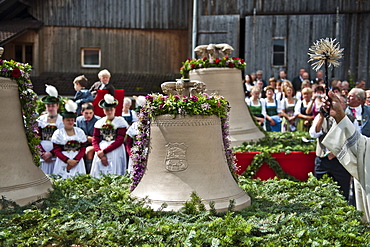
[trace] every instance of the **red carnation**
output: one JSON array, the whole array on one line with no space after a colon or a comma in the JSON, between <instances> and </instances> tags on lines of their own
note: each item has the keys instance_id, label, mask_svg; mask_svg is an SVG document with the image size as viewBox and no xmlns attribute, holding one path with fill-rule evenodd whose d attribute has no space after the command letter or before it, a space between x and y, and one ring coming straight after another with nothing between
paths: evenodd
<instances>
[{"instance_id":1,"label":"red carnation","mask_svg":"<svg viewBox=\"0 0 370 247\"><path fill-rule=\"evenodd\" d=\"M11 74L11 76L16 78L20 76L21 76L21 72L20 69L16 68L14 69L13 70Z\"/></svg>"},{"instance_id":2,"label":"red carnation","mask_svg":"<svg viewBox=\"0 0 370 247\"><path fill-rule=\"evenodd\" d=\"M231 63L230 61L229 66L231 68L235 67L234 66L234 63Z\"/></svg>"},{"instance_id":3,"label":"red carnation","mask_svg":"<svg viewBox=\"0 0 370 247\"><path fill-rule=\"evenodd\" d=\"M191 64L191 68L194 69L195 68L195 64Z\"/></svg>"},{"instance_id":4,"label":"red carnation","mask_svg":"<svg viewBox=\"0 0 370 247\"><path fill-rule=\"evenodd\" d=\"M244 59L241 59L241 63L244 63L245 62Z\"/></svg>"},{"instance_id":5,"label":"red carnation","mask_svg":"<svg viewBox=\"0 0 370 247\"><path fill-rule=\"evenodd\" d=\"M215 62L217 65L220 61L220 59L218 58L217 59L216 57Z\"/></svg>"},{"instance_id":6,"label":"red carnation","mask_svg":"<svg viewBox=\"0 0 370 247\"><path fill-rule=\"evenodd\" d=\"M230 57L226 56L225 55L224 59L228 59Z\"/></svg>"},{"instance_id":7,"label":"red carnation","mask_svg":"<svg viewBox=\"0 0 370 247\"><path fill-rule=\"evenodd\" d=\"M207 60L207 57L203 57L203 61Z\"/></svg>"}]
</instances>

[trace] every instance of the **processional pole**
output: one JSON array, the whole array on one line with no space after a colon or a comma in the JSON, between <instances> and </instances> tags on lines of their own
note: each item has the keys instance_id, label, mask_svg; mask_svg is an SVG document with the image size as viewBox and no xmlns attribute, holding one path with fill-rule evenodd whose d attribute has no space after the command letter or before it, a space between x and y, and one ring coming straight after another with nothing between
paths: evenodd
<instances>
[{"instance_id":1,"label":"processional pole","mask_svg":"<svg viewBox=\"0 0 370 247\"><path fill-rule=\"evenodd\" d=\"M310 53L307 54L311 57L307 62L315 62L311 65L316 72L324 65L325 71L325 81L326 93L327 97L330 89L329 81L328 76L328 71L329 67L338 67L340 64L339 60L343 57L342 53L344 49L341 49L339 43L335 43L336 39L329 38L321 39L314 42L314 45L309 48ZM326 117L330 117L326 110L322 111L322 107L320 110L324 115Z\"/></svg>"}]
</instances>

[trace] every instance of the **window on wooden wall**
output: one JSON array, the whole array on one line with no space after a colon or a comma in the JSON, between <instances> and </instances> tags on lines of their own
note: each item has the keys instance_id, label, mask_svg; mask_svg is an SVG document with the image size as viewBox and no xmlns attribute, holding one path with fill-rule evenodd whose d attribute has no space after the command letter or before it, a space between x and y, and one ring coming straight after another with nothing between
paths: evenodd
<instances>
[{"instance_id":1,"label":"window on wooden wall","mask_svg":"<svg viewBox=\"0 0 370 247\"><path fill-rule=\"evenodd\" d=\"M272 63L273 67L285 67L286 65L286 39L281 37L276 37L274 38L273 39L273 59Z\"/></svg>"},{"instance_id":2,"label":"window on wooden wall","mask_svg":"<svg viewBox=\"0 0 370 247\"><path fill-rule=\"evenodd\" d=\"M82 48L81 51L81 66L85 68L100 68L101 66L101 52L100 48Z\"/></svg>"},{"instance_id":3,"label":"window on wooden wall","mask_svg":"<svg viewBox=\"0 0 370 247\"><path fill-rule=\"evenodd\" d=\"M14 60L18 62L27 63L32 65L33 61L33 45L31 44L15 44L14 46L15 56Z\"/></svg>"}]
</instances>

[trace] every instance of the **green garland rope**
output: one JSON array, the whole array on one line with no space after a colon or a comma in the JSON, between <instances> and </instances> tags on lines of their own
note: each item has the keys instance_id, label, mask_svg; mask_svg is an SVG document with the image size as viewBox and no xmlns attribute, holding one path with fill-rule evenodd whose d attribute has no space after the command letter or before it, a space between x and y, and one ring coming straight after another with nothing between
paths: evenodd
<instances>
[{"instance_id":1,"label":"green garland rope","mask_svg":"<svg viewBox=\"0 0 370 247\"><path fill-rule=\"evenodd\" d=\"M271 169L273 169L277 176L278 177L282 179L287 179L298 182L298 181L302 181L290 175L284 171L276 160L269 152L263 151L260 153L255 155L253 159L251 164L250 164L242 175L249 178L253 178L253 177L264 163L268 164Z\"/></svg>"}]
</instances>

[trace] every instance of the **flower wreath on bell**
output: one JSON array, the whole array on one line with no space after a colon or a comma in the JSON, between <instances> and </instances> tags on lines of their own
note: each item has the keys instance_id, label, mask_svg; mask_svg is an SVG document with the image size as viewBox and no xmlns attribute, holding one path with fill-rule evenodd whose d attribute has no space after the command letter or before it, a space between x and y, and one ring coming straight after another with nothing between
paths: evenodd
<instances>
[{"instance_id":1,"label":"flower wreath on bell","mask_svg":"<svg viewBox=\"0 0 370 247\"><path fill-rule=\"evenodd\" d=\"M230 171L235 179L236 165L235 156L232 154L230 136L229 138L229 113L230 109L228 101L223 96L217 95L200 94L197 96L193 96L189 97L176 95L165 96L161 94L151 94L146 96L146 102L142 107L138 115L139 119L138 124L139 133L136 137L136 141L131 150L131 157L133 161L133 169L131 191L135 189L143 176L145 171L148 155L148 151L150 136L150 123L152 118L160 115L171 114L174 118L178 115L184 116L189 115L199 115L208 116L215 115L221 118L222 135L223 139L223 144L227 161Z\"/></svg>"},{"instance_id":2,"label":"flower wreath on bell","mask_svg":"<svg viewBox=\"0 0 370 247\"><path fill-rule=\"evenodd\" d=\"M182 76L182 78L189 78L189 73L190 71L195 69L214 68L234 68L238 69L243 70L246 68L246 64L245 60L237 57L230 57L226 56L221 58L215 57L217 58L211 57L204 57L200 59L187 59L184 63L183 61L183 65L180 69L180 73Z\"/></svg>"},{"instance_id":3,"label":"flower wreath on bell","mask_svg":"<svg viewBox=\"0 0 370 247\"><path fill-rule=\"evenodd\" d=\"M0 77L8 78L17 82L20 102L21 104L21 108L24 120L24 126L29 148L32 154L33 158L33 162L38 166L40 165L40 158L39 154L40 150L39 145L40 139L36 131L38 127L37 120L38 117L36 113L37 101L37 94L33 90L33 86L31 81L29 72L32 70L32 66L26 63L20 63L13 60L8 61L0 58Z\"/></svg>"}]
</instances>

